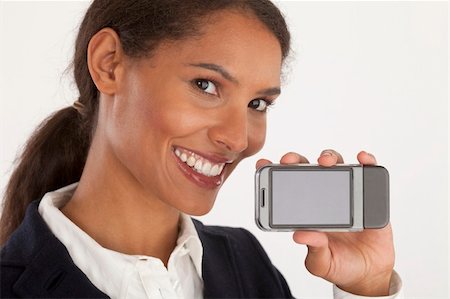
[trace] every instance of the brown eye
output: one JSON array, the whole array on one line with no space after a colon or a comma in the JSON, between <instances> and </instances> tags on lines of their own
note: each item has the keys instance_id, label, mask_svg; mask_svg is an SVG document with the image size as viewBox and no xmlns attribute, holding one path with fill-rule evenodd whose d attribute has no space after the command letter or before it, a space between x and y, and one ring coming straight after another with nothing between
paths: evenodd
<instances>
[{"instance_id":1,"label":"brown eye","mask_svg":"<svg viewBox=\"0 0 450 299\"><path fill-rule=\"evenodd\" d=\"M263 99L253 99L255 100L250 101L248 105L249 108L262 112L265 112L267 109L268 104L266 103L268 102Z\"/></svg>"},{"instance_id":2,"label":"brown eye","mask_svg":"<svg viewBox=\"0 0 450 299\"><path fill-rule=\"evenodd\" d=\"M203 91L209 94L217 95L217 89L214 83L209 80L203 79L196 79L195 82L196 86Z\"/></svg>"}]
</instances>

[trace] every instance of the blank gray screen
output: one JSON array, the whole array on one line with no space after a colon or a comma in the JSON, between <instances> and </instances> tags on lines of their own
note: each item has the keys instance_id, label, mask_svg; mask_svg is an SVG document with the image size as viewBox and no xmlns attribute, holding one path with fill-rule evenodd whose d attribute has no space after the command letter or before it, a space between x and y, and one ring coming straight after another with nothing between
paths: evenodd
<instances>
[{"instance_id":1,"label":"blank gray screen","mask_svg":"<svg viewBox=\"0 0 450 299\"><path fill-rule=\"evenodd\" d=\"M351 225L350 214L350 171L320 171L308 170L304 171L282 170L273 170L272 175L272 225Z\"/></svg>"}]
</instances>

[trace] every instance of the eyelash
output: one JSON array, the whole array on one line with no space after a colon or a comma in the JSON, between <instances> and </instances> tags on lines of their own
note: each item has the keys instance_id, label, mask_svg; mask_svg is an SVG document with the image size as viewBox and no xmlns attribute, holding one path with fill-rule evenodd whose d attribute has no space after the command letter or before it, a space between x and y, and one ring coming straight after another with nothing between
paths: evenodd
<instances>
[{"instance_id":1,"label":"eyelash","mask_svg":"<svg viewBox=\"0 0 450 299\"><path fill-rule=\"evenodd\" d=\"M267 111L267 110L271 109L274 105L275 104L274 101L272 101L262 98L256 98L258 99L254 99L249 102L249 104L253 101L257 100L261 100L265 102L266 106L264 110L260 110L254 109L253 110L257 111L255 112L266 113Z\"/></svg>"},{"instance_id":2,"label":"eyelash","mask_svg":"<svg viewBox=\"0 0 450 299\"><path fill-rule=\"evenodd\" d=\"M197 78L193 80L191 82L194 88L204 94L208 96L217 96L215 95L207 92L202 89L197 84L201 81L207 81L212 83L218 89L220 89L220 84L215 81L215 80L211 78L204 77L202 78ZM266 113L268 109L270 109L274 106L275 102L265 98L255 98L257 99L252 99L249 103L249 105L252 101L256 100L260 100L264 101L266 105L265 109L261 111L259 110L253 109L254 111L262 113Z\"/></svg>"}]
</instances>

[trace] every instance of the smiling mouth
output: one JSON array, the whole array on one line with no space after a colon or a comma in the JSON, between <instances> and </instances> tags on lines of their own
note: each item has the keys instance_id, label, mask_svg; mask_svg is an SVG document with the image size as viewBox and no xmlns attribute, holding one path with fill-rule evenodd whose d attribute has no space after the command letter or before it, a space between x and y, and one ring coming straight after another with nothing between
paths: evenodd
<instances>
[{"instance_id":1,"label":"smiling mouth","mask_svg":"<svg viewBox=\"0 0 450 299\"><path fill-rule=\"evenodd\" d=\"M175 147L174 150L175 155L179 158L179 160L189 167L194 171L204 176L209 178L219 176L222 172L226 163L217 163L210 160L196 153L190 151L186 149L178 147Z\"/></svg>"}]
</instances>

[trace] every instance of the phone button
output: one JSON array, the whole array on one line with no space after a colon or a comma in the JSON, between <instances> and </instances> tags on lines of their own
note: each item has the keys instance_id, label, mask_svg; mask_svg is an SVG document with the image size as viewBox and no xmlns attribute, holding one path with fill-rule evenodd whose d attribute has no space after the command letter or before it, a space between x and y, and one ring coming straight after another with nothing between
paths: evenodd
<instances>
[{"instance_id":1,"label":"phone button","mask_svg":"<svg viewBox=\"0 0 450 299\"><path fill-rule=\"evenodd\" d=\"M265 206L266 190L267 189L263 188L260 191L260 206L263 207Z\"/></svg>"}]
</instances>

